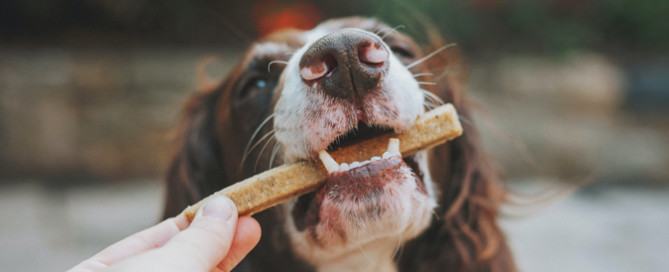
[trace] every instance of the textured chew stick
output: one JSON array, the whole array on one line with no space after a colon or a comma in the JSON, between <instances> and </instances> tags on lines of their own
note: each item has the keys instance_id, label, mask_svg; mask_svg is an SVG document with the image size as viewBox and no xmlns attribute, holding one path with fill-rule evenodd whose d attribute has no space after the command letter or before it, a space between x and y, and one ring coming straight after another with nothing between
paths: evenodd
<instances>
[{"instance_id":1,"label":"textured chew stick","mask_svg":"<svg viewBox=\"0 0 669 272\"><path fill-rule=\"evenodd\" d=\"M237 206L239 215L251 215L300 195L316 190L324 183L327 177L327 172L319 162L302 161L296 163L284 165L268 170L225 188L191 206L187 207L184 212L189 221L193 219L199 207L214 195L224 195L233 200ZM389 138L398 138L400 142L400 151L404 157L412 155L421 150L428 149L460 136L463 131L454 108L450 103L436 108L418 117L411 129L400 134L388 133L330 152L331 156L339 163L346 162L363 161L375 156L379 156L387 149Z\"/></svg>"}]
</instances>

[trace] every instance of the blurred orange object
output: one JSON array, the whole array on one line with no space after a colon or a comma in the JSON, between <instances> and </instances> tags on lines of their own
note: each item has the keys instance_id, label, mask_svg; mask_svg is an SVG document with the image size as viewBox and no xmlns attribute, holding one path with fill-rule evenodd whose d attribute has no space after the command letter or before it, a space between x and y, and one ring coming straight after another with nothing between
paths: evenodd
<instances>
[{"instance_id":1,"label":"blurred orange object","mask_svg":"<svg viewBox=\"0 0 669 272\"><path fill-rule=\"evenodd\" d=\"M252 14L257 28L260 35L265 35L280 29L290 28L305 29L310 29L316 26L321 20L321 16L319 11L312 3L300 1L296 2L287 2L276 0L261 0L254 3Z\"/></svg>"}]
</instances>

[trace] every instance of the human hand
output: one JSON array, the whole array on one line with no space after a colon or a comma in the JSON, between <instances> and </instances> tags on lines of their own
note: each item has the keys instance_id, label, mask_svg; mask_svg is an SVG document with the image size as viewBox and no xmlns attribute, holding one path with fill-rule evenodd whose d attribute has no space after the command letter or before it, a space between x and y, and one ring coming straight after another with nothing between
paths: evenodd
<instances>
[{"instance_id":1,"label":"human hand","mask_svg":"<svg viewBox=\"0 0 669 272\"><path fill-rule=\"evenodd\" d=\"M200 272L219 271L230 271L243 259L258 242L261 234L260 226L256 220L250 217L238 217L236 206L231 200L225 197L213 197L199 211L190 226L184 214L166 220L156 225L128 237L108 247L89 259L72 268L69 272L118 271L165 271L169 272L194 271Z\"/></svg>"}]
</instances>

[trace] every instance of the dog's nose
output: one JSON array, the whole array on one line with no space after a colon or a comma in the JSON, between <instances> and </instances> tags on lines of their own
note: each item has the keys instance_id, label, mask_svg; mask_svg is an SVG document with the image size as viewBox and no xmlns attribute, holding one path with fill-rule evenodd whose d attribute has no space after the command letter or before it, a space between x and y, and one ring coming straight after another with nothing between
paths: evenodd
<instances>
[{"instance_id":1,"label":"dog's nose","mask_svg":"<svg viewBox=\"0 0 669 272\"><path fill-rule=\"evenodd\" d=\"M351 99L356 95L360 97L377 86L383 74L387 71L389 52L379 39L371 34L357 30L347 29L328 34L312 44L303 55L299 65L301 77L310 86L315 80L325 93L334 97Z\"/></svg>"}]
</instances>

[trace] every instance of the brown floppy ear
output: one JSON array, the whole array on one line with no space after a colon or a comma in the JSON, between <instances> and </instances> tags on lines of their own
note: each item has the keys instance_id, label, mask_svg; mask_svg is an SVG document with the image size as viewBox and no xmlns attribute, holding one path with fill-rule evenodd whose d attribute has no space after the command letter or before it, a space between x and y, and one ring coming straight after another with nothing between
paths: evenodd
<instances>
[{"instance_id":1,"label":"brown floppy ear","mask_svg":"<svg viewBox=\"0 0 669 272\"><path fill-rule=\"evenodd\" d=\"M187 206L196 202L221 187L226 176L224 170L220 143L216 134L216 126L217 108L222 92L220 88L196 93L189 99L184 107L181 121L177 128L176 151L169 166L166 178L166 202L163 217L165 218L177 215Z\"/></svg>"},{"instance_id":2,"label":"brown floppy ear","mask_svg":"<svg viewBox=\"0 0 669 272\"><path fill-rule=\"evenodd\" d=\"M430 91L436 94L446 103L453 103L459 114L464 130L463 136L432 150L430 170L438 193L438 205L433 222L423 234L406 245L398 257L400 271L437 271L516 271L515 265L502 233L497 224L498 205L505 201L505 190L500 186L498 177L488 157L484 154L479 134L470 117L470 107L461 89L461 76L458 72L459 62L459 54L457 50L449 49L426 61L427 70L435 75L431 80L437 84ZM433 40L433 50L443 46L441 39L435 36Z\"/></svg>"}]
</instances>

